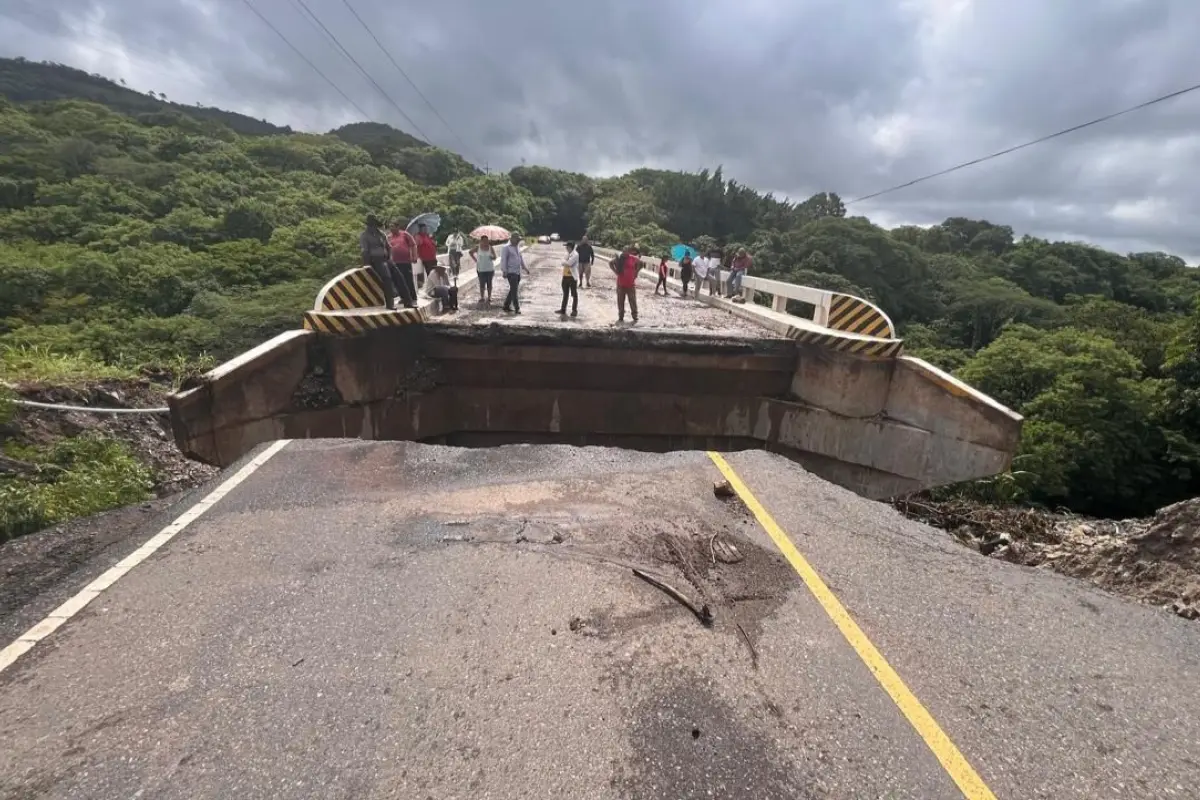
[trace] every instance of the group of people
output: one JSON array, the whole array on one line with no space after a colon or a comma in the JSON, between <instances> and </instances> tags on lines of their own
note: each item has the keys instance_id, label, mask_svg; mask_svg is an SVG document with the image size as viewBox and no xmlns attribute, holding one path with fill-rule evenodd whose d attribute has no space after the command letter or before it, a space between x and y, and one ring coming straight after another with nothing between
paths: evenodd
<instances>
[{"instance_id":1,"label":"group of people","mask_svg":"<svg viewBox=\"0 0 1200 800\"><path fill-rule=\"evenodd\" d=\"M684 255L680 262L680 279L683 287L682 295L687 296L691 283L693 296L698 298L703 285L707 285L709 296L721 296L721 281L722 261L719 251L710 251L707 256L700 252L694 257L689 253ZM729 276L726 287L726 297L737 302L741 300L742 282L753 263L753 259L745 248L739 248L729 265ZM660 269L663 275L660 282L666 295L666 259L664 258Z\"/></svg>"},{"instance_id":2,"label":"group of people","mask_svg":"<svg viewBox=\"0 0 1200 800\"><path fill-rule=\"evenodd\" d=\"M424 224L419 226L415 236L395 221L386 235L377 216L369 215L359 243L363 261L370 266L382 285L387 309L395 309L398 298L405 308L415 308L418 290L424 288L428 297L441 298L444 311L458 311L457 281L464 252L469 255L475 266L481 306L491 307L494 275L498 269L509 286L502 307L505 313L521 314L519 289L522 276L530 274L520 247L522 237L514 232L507 243L493 243L484 235L471 249L465 251L465 237L457 231L446 238L449 268L437 262L437 245ZM562 264L560 315L574 317L578 314L579 288L591 288L595 251L585 234L578 243L566 242L567 255ZM680 262L681 296L698 298L705 283L710 296L722 294L722 258L717 250L707 254L685 255ZM640 245L633 243L608 262L616 278L618 321L624 321L627 305L633 322L638 322L637 279L643 267ZM730 262L726 296L737 301L742 289L742 280L752 265L752 257L741 247ZM655 295L668 296L668 259L664 255L659 262Z\"/></svg>"},{"instance_id":3,"label":"group of people","mask_svg":"<svg viewBox=\"0 0 1200 800\"><path fill-rule=\"evenodd\" d=\"M371 267L383 288L386 308L395 309L398 298L406 309L416 307L418 289L425 288L428 296L443 298L452 310L457 310L457 286L452 286L445 268L437 262L437 246L426 225L419 225L415 236L403 227L401 222L392 222L389 234L384 234L379 217L369 214L359 241L362 260ZM461 261L462 235L454 234L449 241L452 268L457 277L457 262ZM414 265L421 269L414 276ZM454 257L456 243L459 258Z\"/></svg>"}]
</instances>

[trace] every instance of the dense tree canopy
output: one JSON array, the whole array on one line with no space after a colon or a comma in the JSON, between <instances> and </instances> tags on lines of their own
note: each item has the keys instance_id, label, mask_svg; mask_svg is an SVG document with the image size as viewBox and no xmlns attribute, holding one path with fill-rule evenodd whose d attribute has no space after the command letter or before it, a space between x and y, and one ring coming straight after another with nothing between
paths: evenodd
<instances>
[{"instance_id":1,"label":"dense tree canopy","mask_svg":"<svg viewBox=\"0 0 1200 800\"><path fill-rule=\"evenodd\" d=\"M133 93L101 78L65 68L0 60L0 154L0 349L76 353L113 365L231 356L294 324L323 282L357 260L356 239L365 213L405 219L428 209L442 212L447 232L492 222L527 232L590 236L612 246L638 241L648 253L662 252L680 240L704 248L751 248L757 274L871 297L893 316L910 352L955 372L1027 416L1022 461L1030 500L1101 514L1141 513L1200 489L1200 271L1163 252L1121 255L1084 244L1015 237L1011 227L957 217L927 228L908 226L889 231L848 213L837 193L821 193L799 203L762 194L725 178L720 168L690 173L643 169L605 180L543 167L518 167L508 175L482 175L463 159L382 124L360 123L324 135L300 134L216 109L194 109Z\"/></svg>"}]
</instances>

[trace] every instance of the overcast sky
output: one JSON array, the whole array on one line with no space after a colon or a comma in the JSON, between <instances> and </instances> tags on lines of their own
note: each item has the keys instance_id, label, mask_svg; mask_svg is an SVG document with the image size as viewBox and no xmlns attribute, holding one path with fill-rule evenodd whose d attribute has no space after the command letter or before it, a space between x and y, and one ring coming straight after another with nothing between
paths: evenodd
<instances>
[{"instance_id":1,"label":"overcast sky","mask_svg":"<svg viewBox=\"0 0 1200 800\"><path fill-rule=\"evenodd\" d=\"M348 0L450 126L443 123L372 41L342 0L303 0L415 123L407 122L301 12L299 0L252 0L254 5L374 120L391 123L499 170L524 162L605 175L643 166L693 170L723 164L727 177L798 200L825 189L851 199L1200 82L1200 0L504 0L440 0L430 3ZM1200 261L1200 97L1198 92L999 159L850 207L884 225L935 223L950 215L983 218L1043 237L1088 240L1120 251L1161 249ZM301 129L325 130L363 117L239 0L4 0L0 5L0 54L64 62L187 102L219 106Z\"/></svg>"}]
</instances>

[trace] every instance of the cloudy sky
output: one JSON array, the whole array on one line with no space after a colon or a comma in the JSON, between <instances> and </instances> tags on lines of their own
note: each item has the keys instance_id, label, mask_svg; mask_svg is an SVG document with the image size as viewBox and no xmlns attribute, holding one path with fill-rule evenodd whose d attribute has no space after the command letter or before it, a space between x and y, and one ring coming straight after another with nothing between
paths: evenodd
<instances>
[{"instance_id":1,"label":"cloudy sky","mask_svg":"<svg viewBox=\"0 0 1200 800\"><path fill-rule=\"evenodd\" d=\"M1200 0L504 0L441 0L425 3L378 0L302 0L410 117L409 123L338 51L295 0L249 0L373 119L397 125L496 169L533 163L603 175L643 166L689 169L724 164L727 177L798 200L825 189L852 199L1200 82ZM983 218L1040 236L1088 240L1121 251L1163 249L1200 262L1200 97L1198 92L963 171L850 207L884 225L929 224L954 215ZM363 117L239 0L6 0L0 6L0 54L65 62L180 101L220 106L301 129L324 130ZM449 125L443 122L381 52L350 12L355 9Z\"/></svg>"}]
</instances>

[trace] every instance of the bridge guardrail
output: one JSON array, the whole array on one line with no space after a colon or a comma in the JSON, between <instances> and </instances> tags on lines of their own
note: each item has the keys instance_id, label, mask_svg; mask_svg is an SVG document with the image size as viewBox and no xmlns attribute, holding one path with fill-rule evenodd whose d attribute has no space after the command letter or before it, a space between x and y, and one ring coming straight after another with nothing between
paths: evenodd
<instances>
[{"instance_id":1,"label":"bridge guardrail","mask_svg":"<svg viewBox=\"0 0 1200 800\"><path fill-rule=\"evenodd\" d=\"M894 358L903 351L902 340L896 337L894 325L886 313L866 299L842 293L748 275L743 279L741 296L745 304L736 304L722 297L727 290L729 270L722 269L720 283L721 298L700 294L698 299L803 342L870 357ZM789 299L806 303L814 308L813 316L807 317L791 314L786 310ZM669 279L677 289L682 288L679 263L668 261ZM610 248L596 247L597 256L609 260L619 252ZM764 294L770 297L770 306L764 307L755 304L755 294ZM656 271L658 260L642 256L641 261L647 267Z\"/></svg>"}]
</instances>

